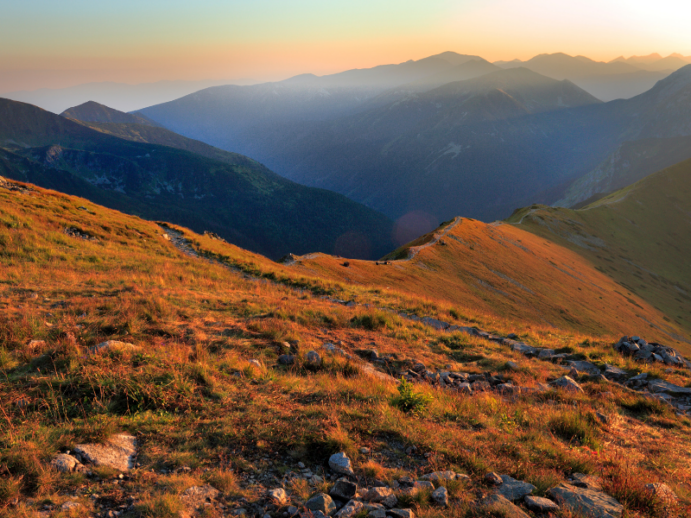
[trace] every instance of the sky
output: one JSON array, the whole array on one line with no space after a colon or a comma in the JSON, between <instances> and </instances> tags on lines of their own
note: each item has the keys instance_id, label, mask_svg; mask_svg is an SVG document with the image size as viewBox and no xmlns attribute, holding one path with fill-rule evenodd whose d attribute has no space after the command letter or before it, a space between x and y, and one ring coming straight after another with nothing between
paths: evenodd
<instances>
[{"instance_id":1,"label":"sky","mask_svg":"<svg viewBox=\"0 0 691 518\"><path fill-rule=\"evenodd\" d=\"M691 14L691 3L687 0L415 0L188 0L0 0L0 92L64 87L94 81L114 81L132 84L165 80L276 80L307 72L323 74L421 58L449 50L465 54L475 54L491 61L529 58L540 53L563 52L608 61L619 56L680 53L691 56L691 35L687 27Z\"/></svg>"}]
</instances>

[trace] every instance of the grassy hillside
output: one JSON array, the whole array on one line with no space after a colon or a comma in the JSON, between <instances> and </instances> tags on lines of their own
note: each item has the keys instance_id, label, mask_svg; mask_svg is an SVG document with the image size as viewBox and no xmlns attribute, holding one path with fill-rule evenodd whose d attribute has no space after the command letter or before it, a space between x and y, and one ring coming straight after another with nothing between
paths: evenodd
<instances>
[{"instance_id":1,"label":"grassy hillside","mask_svg":"<svg viewBox=\"0 0 691 518\"><path fill-rule=\"evenodd\" d=\"M325 255L307 256L292 267L300 272L364 286L376 286L381 289L402 290L425 299L444 300L459 306L470 306L489 317L523 322L524 326L551 326L594 334L632 334L649 335L664 343L673 343L691 352L688 331L618 284L604 272L599 271L581 256L565 247L555 245L550 239L536 236L520 227L504 224L488 224L468 219L460 219L441 230L439 234L421 238L410 245L414 257L404 260L404 250L399 250L387 264L368 261L350 261L347 268L342 266L343 261Z\"/></svg>"},{"instance_id":2,"label":"grassy hillside","mask_svg":"<svg viewBox=\"0 0 691 518\"><path fill-rule=\"evenodd\" d=\"M162 128L136 129L151 135L146 142L122 139L28 105L0 99L0 145L46 169L56 171L49 182L39 184L73 194L88 195L86 190L74 190L75 180L71 179L61 186L60 179L66 179L65 172L84 180L100 191L98 197L88 196L102 204L151 219L163 219L186 225L200 232L209 230L237 244L277 259L290 252L301 253L317 250L353 257L378 257L392 249L392 223L382 215L335 193L301 186L280 177L258 163L244 156L213 149L203 144L180 137L176 138ZM13 173L5 171L8 177L23 180L28 179L21 169ZM183 149L157 143L175 144Z\"/></svg>"},{"instance_id":3,"label":"grassy hillside","mask_svg":"<svg viewBox=\"0 0 691 518\"><path fill-rule=\"evenodd\" d=\"M600 271L615 279L625 290L666 314L668 322L684 329L687 336L691 328L691 271L689 260L691 256L691 219L691 161L687 160L650 176L628 187L611 194L579 210L535 206L516 212L509 220L519 228L543 237L578 254Z\"/></svg>"},{"instance_id":4,"label":"grassy hillside","mask_svg":"<svg viewBox=\"0 0 691 518\"><path fill-rule=\"evenodd\" d=\"M604 490L624 504L626 512L648 518L663 516L666 508L683 515L689 502L691 421L657 402L618 385L579 376L584 392L575 394L541 385L564 374L564 366L525 358L501 343L457 333L447 333L376 308L384 306L415 314L445 316L454 307L461 323L489 326L501 333L515 331L532 344L571 351L574 357L618 365L636 374L641 366L613 351L609 338L501 319L489 322L472 301L450 303L386 289L312 277L225 243L178 228L196 250L235 268L182 253L163 233L174 231L62 194L0 182L0 390L3 406L0 434L0 516L88 516L117 512L123 517L170 517L192 512L205 501L190 498L191 490L208 484L215 490L200 516L227 516L242 513L281 516L287 506L274 506L266 495L269 489L285 487L290 504L301 508L312 494L330 491L337 477L328 467L328 456L341 450L350 456L359 488L371 487L374 478L391 485L400 478L451 469L468 477L435 484L447 486L449 509L436 506L426 490L413 497L396 490L400 507L410 508L421 518L499 516L477 506L477 501L494 490L483 479L491 470L533 483L538 496L576 472L598 475ZM493 390L470 395L420 382L409 390L356 353L374 348L392 369L421 360L427 368L461 370L473 375L494 374L522 389L517 397ZM106 443L117 432L136 437L136 463L129 471L87 464L85 472L60 473L49 466L57 453L74 452L77 444ZM649 482L667 482L682 500L672 508L643 488ZM689 373L677 368L670 374L654 367L648 370L679 384L688 383ZM276 361L293 339L299 350L291 367ZM94 353L92 347L108 339L132 344ZM337 344L351 359L329 353L321 344ZM305 353L318 350L323 363L310 365ZM359 303L351 307L324 299L322 294ZM298 461L322 478L308 477ZM506 367L509 359L517 364L517 371ZM499 247L512 247L505 237Z\"/></svg>"}]
</instances>

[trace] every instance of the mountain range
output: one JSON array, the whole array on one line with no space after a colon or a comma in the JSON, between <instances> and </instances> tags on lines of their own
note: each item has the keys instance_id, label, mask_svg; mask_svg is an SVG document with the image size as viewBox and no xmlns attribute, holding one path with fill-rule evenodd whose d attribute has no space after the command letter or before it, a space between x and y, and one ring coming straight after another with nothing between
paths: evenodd
<instances>
[{"instance_id":1,"label":"mountain range","mask_svg":"<svg viewBox=\"0 0 691 518\"><path fill-rule=\"evenodd\" d=\"M285 82L243 87L217 87L139 112L181 134L252 156L292 181L337 191L396 219L413 212L422 212L438 222L458 214L488 220L505 217L516 207L538 201L580 203L596 193L587 189L576 195L571 184L596 172L620 147L642 139L657 138L661 156L674 147L674 158L687 158L675 139L688 135L688 102L691 68L687 65L657 82L653 88L632 98L604 103L575 84L580 78L640 74L630 62L602 63L561 54L538 56L527 62L491 64L478 57L445 53L415 62L329 76L296 78ZM660 164L651 162L640 155L630 169L638 171L603 189L621 187L655 171Z\"/></svg>"},{"instance_id":2,"label":"mountain range","mask_svg":"<svg viewBox=\"0 0 691 518\"><path fill-rule=\"evenodd\" d=\"M67 111L73 117L85 116L89 121L83 123L45 111L33 106L8 100L0 100L0 142L3 159L3 176L86 197L99 203L150 219L161 219L187 225L200 231L208 230L238 245L278 258L290 252L301 253L318 250L355 257L378 257L393 247L393 223L384 216L333 192L303 187L278 176L257 162L244 156L215 149L203 143L192 141L149 123L140 125L140 116L128 115L93 103ZM131 122L107 122L112 120L135 121Z\"/></svg>"}]
</instances>

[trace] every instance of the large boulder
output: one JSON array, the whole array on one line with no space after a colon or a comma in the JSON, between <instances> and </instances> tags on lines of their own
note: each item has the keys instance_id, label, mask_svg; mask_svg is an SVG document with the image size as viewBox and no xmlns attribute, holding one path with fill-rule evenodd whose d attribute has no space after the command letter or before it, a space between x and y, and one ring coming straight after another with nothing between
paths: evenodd
<instances>
[{"instance_id":1,"label":"large boulder","mask_svg":"<svg viewBox=\"0 0 691 518\"><path fill-rule=\"evenodd\" d=\"M614 498L602 492L578 487L564 483L548 491L549 496L559 503L561 507L575 513L579 513L590 518L621 518L623 511L623 506Z\"/></svg>"}]
</instances>

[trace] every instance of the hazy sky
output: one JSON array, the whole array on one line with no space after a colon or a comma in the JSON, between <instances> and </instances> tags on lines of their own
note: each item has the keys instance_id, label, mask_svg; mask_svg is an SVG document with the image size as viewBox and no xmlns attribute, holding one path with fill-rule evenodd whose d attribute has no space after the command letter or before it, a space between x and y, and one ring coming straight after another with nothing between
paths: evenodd
<instances>
[{"instance_id":1,"label":"hazy sky","mask_svg":"<svg viewBox=\"0 0 691 518\"><path fill-rule=\"evenodd\" d=\"M691 16L690 0L346 0L192 0L0 0L0 91L46 87L59 87L91 81L146 82L167 79L277 79L304 72L325 73L421 58L447 50L480 55L489 60L529 58L538 53L564 52L606 61L622 55L677 52L691 56L691 36L687 26Z\"/></svg>"}]
</instances>

